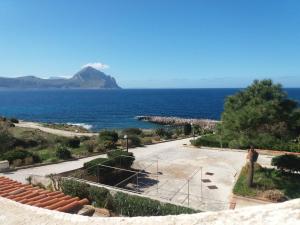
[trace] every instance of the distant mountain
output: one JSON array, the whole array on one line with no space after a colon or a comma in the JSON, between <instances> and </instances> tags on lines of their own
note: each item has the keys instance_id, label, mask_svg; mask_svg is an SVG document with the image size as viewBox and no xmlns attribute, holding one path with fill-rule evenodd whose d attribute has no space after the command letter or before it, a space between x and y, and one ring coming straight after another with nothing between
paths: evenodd
<instances>
[{"instance_id":1,"label":"distant mountain","mask_svg":"<svg viewBox=\"0 0 300 225\"><path fill-rule=\"evenodd\" d=\"M31 89L90 89L118 89L120 88L114 78L92 67L85 67L74 75L73 77L68 79L62 78L58 78L44 79L33 76L26 76L14 78L4 78L0 77L0 88L7 88L24 89L22 88Z\"/></svg>"}]
</instances>

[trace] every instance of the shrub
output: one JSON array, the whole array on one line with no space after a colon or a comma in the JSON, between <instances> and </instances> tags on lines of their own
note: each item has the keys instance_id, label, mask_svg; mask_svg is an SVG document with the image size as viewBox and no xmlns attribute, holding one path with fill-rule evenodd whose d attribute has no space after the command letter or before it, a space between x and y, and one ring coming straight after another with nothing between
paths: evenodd
<instances>
[{"instance_id":1,"label":"shrub","mask_svg":"<svg viewBox=\"0 0 300 225\"><path fill-rule=\"evenodd\" d=\"M262 193L262 197L263 197L275 202L282 202L287 200L287 199L283 192L279 190L275 189L276 190L269 190L265 191Z\"/></svg>"},{"instance_id":2,"label":"shrub","mask_svg":"<svg viewBox=\"0 0 300 225\"><path fill-rule=\"evenodd\" d=\"M2 157L3 160L8 160L10 164L11 163L15 160L17 159L21 159L22 160L28 157L30 157L34 155L30 152L25 150L11 150L13 151L6 152Z\"/></svg>"},{"instance_id":3,"label":"shrub","mask_svg":"<svg viewBox=\"0 0 300 225\"><path fill-rule=\"evenodd\" d=\"M97 144L95 140L88 140L84 142L84 145L88 152L93 153L96 148Z\"/></svg>"},{"instance_id":4,"label":"shrub","mask_svg":"<svg viewBox=\"0 0 300 225\"><path fill-rule=\"evenodd\" d=\"M123 130L122 133L124 135L142 135L143 131L141 129L137 128L127 128Z\"/></svg>"},{"instance_id":5,"label":"shrub","mask_svg":"<svg viewBox=\"0 0 300 225\"><path fill-rule=\"evenodd\" d=\"M104 140L108 141L107 140L112 142L115 143L118 141L118 133L114 131L110 131L106 130L105 131L101 131L99 134L99 140L100 142Z\"/></svg>"},{"instance_id":6,"label":"shrub","mask_svg":"<svg viewBox=\"0 0 300 225\"><path fill-rule=\"evenodd\" d=\"M143 145L153 144L152 143L152 138L150 137L144 137L144 139L143 137L141 141Z\"/></svg>"},{"instance_id":7,"label":"shrub","mask_svg":"<svg viewBox=\"0 0 300 225\"><path fill-rule=\"evenodd\" d=\"M97 175L97 171L98 169L101 176L104 180L109 177L114 170L114 169L107 167L103 167L106 166L115 167L119 167L129 169L132 165L135 159L133 155L133 153L119 150L115 150L115 151L108 152L108 158L98 158L85 163L84 164L84 169L86 169L89 174L92 175L96 176ZM99 166L101 167L97 168L97 165L105 165L103 166ZM123 156L131 156L129 157L121 157Z\"/></svg>"},{"instance_id":8,"label":"shrub","mask_svg":"<svg viewBox=\"0 0 300 225\"><path fill-rule=\"evenodd\" d=\"M299 157L295 155L290 154L287 154L278 156L272 158L271 164L279 169L283 170L287 170L291 172L300 172L300 157Z\"/></svg>"},{"instance_id":9,"label":"shrub","mask_svg":"<svg viewBox=\"0 0 300 225\"><path fill-rule=\"evenodd\" d=\"M99 141L97 149L97 151L102 152L106 150L114 149L116 147L116 143L110 140L106 140L102 139L103 140Z\"/></svg>"},{"instance_id":10,"label":"shrub","mask_svg":"<svg viewBox=\"0 0 300 225\"><path fill-rule=\"evenodd\" d=\"M143 197L138 196L130 195L120 192L117 192L114 197L114 207L115 211L121 215L133 217L134 216L153 216L168 215L187 214L195 213L198 211L188 208L174 205L170 204L165 204L158 201Z\"/></svg>"},{"instance_id":11,"label":"shrub","mask_svg":"<svg viewBox=\"0 0 300 225\"><path fill-rule=\"evenodd\" d=\"M33 162L36 163L41 163L42 161L41 157L39 155L35 154L32 155L33 159Z\"/></svg>"},{"instance_id":12,"label":"shrub","mask_svg":"<svg viewBox=\"0 0 300 225\"><path fill-rule=\"evenodd\" d=\"M129 147L136 147L141 146L141 139L136 135L132 135L128 137L128 143Z\"/></svg>"},{"instance_id":13,"label":"shrub","mask_svg":"<svg viewBox=\"0 0 300 225\"><path fill-rule=\"evenodd\" d=\"M199 147L201 146L214 147L221 147L221 140L219 136L214 134L208 134L203 136L202 136L198 138L195 140L191 140L192 145ZM222 140L222 147L228 147L228 142L226 140Z\"/></svg>"},{"instance_id":14,"label":"shrub","mask_svg":"<svg viewBox=\"0 0 300 225\"><path fill-rule=\"evenodd\" d=\"M10 118L10 121L13 123L19 123L19 120L15 118Z\"/></svg>"},{"instance_id":15,"label":"shrub","mask_svg":"<svg viewBox=\"0 0 300 225\"><path fill-rule=\"evenodd\" d=\"M71 151L68 150L68 148L62 145L58 145L56 151L56 156L60 159L65 159L63 160L70 159L71 157Z\"/></svg>"},{"instance_id":16,"label":"shrub","mask_svg":"<svg viewBox=\"0 0 300 225\"><path fill-rule=\"evenodd\" d=\"M191 124L185 124L183 128L184 134L185 135L190 135L192 131L192 127Z\"/></svg>"},{"instance_id":17,"label":"shrub","mask_svg":"<svg viewBox=\"0 0 300 225\"><path fill-rule=\"evenodd\" d=\"M164 136L166 132L164 128L157 128L155 131L155 132L158 136L163 137Z\"/></svg>"},{"instance_id":18,"label":"shrub","mask_svg":"<svg viewBox=\"0 0 300 225\"><path fill-rule=\"evenodd\" d=\"M111 209L113 208L113 199L110 193L107 189L101 187L91 186L89 188L89 198L92 203L93 201L93 205L97 207Z\"/></svg>"},{"instance_id":19,"label":"shrub","mask_svg":"<svg viewBox=\"0 0 300 225\"><path fill-rule=\"evenodd\" d=\"M114 165L117 167L125 168L127 169L131 167L135 159L135 158L132 152L128 152L120 150L116 150L107 153L109 159L113 159L111 160L114 161Z\"/></svg>"},{"instance_id":20,"label":"shrub","mask_svg":"<svg viewBox=\"0 0 300 225\"><path fill-rule=\"evenodd\" d=\"M155 131L156 134L161 137L165 139L169 139L172 138L173 132L171 130L167 130L163 128L157 128Z\"/></svg>"},{"instance_id":21,"label":"shrub","mask_svg":"<svg viewBox=\"0 0 300 225\"><path fill-rule=\"evenodd\" d=\"M77 137L72 138L68 139L67 144L68 147L74 148L78 148L80 145L80 139Z\"/></svg>"},{"instance_id":22,"label":"shrub","mask_svg":"<svg viewBox=\"0 0 300 225\"><path fill-rule=\"evenodd\" d=\"M61 182L61 187L62 191L64 194L72 196L72 197L87 198L89 197L89 189L90 185L82 182L74 181L76 180L63 179Z\"/></svg>"},{"instance_id":23,"label":"shrub","mask_svg":"<svg viewBox=\"0 0 300 225\"><path fill-rule=\"evenodd\" d=\"M110 166L114 166L114 162L105 158L98 158L93 160L92 160L88 162L84 163L84 167L90 175L97 175L97 165L103 165ZM105 167L99 167L99 172L102 174L107 174L112 171L112 169Z\"/></svg>"}]
</instances>

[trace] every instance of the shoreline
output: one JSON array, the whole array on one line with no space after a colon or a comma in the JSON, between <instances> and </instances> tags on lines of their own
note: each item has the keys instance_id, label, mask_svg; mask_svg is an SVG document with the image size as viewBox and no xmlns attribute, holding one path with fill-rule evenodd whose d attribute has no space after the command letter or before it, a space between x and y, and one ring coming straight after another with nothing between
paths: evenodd
<instances>
[{"instance_id":1,"label":"shoreline","mask_svg":"<svg viewBox=\"0 0 300 225\"><path fill-rule=\"evenodd\" d=\"M185 125L187 124L196 125L202 128L211 130L215 128L216 126L220 121L208 119L203 119L187 118L163 116L148 116L142 115L144 116L136 116L135 118L140 121L150 122L151 123L163 125Z\"/></svg>"}]
</instances>

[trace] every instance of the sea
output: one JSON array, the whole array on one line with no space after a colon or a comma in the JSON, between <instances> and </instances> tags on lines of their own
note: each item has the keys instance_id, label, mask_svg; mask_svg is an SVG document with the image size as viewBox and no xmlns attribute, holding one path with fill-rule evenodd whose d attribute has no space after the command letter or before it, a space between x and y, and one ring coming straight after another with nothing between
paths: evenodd
<instances>
[{"instance_id":1,"label":"sea","mask_svg":"<svg viewBox=\"0 0 300 225\"><path fill-rule=\"evenodd\" d=\"M65 123L81 125L94 131L104 129L120 129L130 127L137 127L145 129L149 128L153 128L157 125L141 121L139 121L134 117L144 115L169 116L174 116L186 118L191 118L220 119L226 97L231 96L242 89L227 88L229 89L132 89L110 90L0 90L0 115L8 117L13 117L28 121L54 123ZM285 89L289 97L300 103L300 88L292 88L290 89Z\"/></svg>"}]
</instances>

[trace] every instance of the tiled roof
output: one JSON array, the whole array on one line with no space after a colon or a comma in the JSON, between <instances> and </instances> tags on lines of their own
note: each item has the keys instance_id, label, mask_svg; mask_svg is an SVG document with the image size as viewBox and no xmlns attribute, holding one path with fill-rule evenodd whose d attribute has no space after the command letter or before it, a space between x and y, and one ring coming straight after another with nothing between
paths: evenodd
<instances>
[{"instance_id":1,"label":"tiled roof","mask_svg":"<svg viewBox=\"0 0 300 225\"><path fill-rule=\"evenodd\" d=\"M0 196L6 198L25 204L38 207L64 212L70 212L75 209L83 206L90 203L86 198L81 200L77 197L72 197L61 192L57 191L53 192L39 188L33 186L28 184L23 184L5 177L0 177Z\"/></svg>"}]
</instances>

